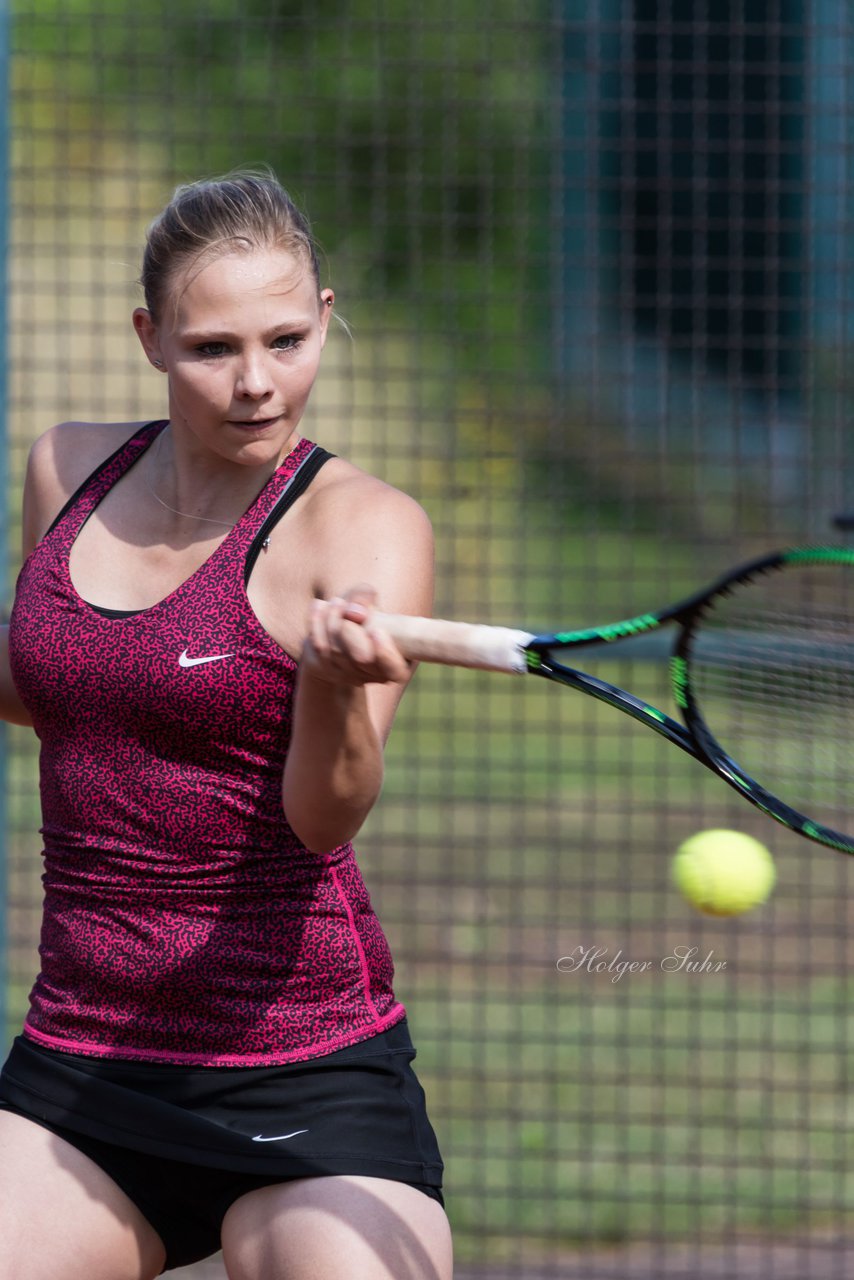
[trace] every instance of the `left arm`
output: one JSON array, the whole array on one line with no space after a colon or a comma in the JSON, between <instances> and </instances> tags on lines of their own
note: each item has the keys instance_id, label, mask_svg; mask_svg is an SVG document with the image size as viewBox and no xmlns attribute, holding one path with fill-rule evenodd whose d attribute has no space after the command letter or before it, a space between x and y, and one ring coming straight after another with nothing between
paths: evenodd
<instances>
[{"instance_id":1,"label":"left arm","mask_svg":"<svg viewBox=\"0 0 854 1280\"><path fill-rule=\"evenodd\" d=\"M377 488L366 493L355 511L325 510L325 527L334 532L321 543L331 566L323 584L332 595L341 585L370 581L371 586L353 587L327 600L314 600L298 676L291 741L283 777L283 804L290 826L309 849L327 853L356 835L380 793L383 777L383 751L400 698L413 671L387 635L370 624L373 603L393 612L427 614L432 607L433 547L429 521L412 499L371 481ZM325 508L340 506L333 493Z\"/></svg>"}]
</instances>

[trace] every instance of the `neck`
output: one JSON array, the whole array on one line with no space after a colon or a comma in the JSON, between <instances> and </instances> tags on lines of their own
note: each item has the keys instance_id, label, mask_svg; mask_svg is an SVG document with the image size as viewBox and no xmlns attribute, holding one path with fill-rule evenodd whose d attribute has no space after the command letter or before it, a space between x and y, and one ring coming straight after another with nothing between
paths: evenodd
<instances>
[{"instance_id":1,"label":"neck","mask_svg":"<svg viewBox=\"0 0 854 1280\"><path fill-rule=\"evenodd\" d=\"M208 452L200 456L184 452L168 425L158 436L145 479L151 494L161 509L186 522L201 523L221 530L235 525L280 464L279 460L262 467L249 467L211 456Z\"/></svg>"}]
</instances>

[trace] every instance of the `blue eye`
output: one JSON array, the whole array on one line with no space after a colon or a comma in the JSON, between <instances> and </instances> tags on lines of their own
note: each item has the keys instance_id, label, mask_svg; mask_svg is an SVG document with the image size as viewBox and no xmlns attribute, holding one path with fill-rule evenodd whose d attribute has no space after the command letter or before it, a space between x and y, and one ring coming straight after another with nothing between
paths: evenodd
<instances>
[{"instance_id":1,"label":"blue eye","mask_svg":"<svg viewBox=\"0 0 854 1280\"><path fill-rule=\"evenodd\" d=\"M272 344L275 349L280 350L289 350L298 346L302 340L302 336L294 334L282 334L277 337Z\"/></svg>"},{"instance_id":2,"label":"blue eye","mask_svg":"<svg viewBox=\"0 0 854 1280\"><path fill-rule=\"evenodd\" d=\"M201 356L216 357L223 355L227 350L226 344L219 342L212 342L199 345L196 349Z\"/></svg>"}]
</instances>

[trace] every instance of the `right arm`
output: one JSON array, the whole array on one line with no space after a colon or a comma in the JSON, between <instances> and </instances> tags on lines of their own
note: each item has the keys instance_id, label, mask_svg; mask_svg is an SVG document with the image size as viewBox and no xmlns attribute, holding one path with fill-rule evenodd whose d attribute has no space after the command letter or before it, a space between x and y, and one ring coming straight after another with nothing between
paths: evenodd
<instances>
[{"instance_id":1,"label":"right arm","mask_svg":"<svg viewBox=\"0 0 854 1280\"><path fill-rule=\"evenodd\" d=\"M32 448L28 460L23 496L22 517L22 558L25 559L36 544L40 535L37 531L38 510L37 491L40 486L35 478L40 470L36 457L38 451L47 452L42 442L48 438L43 436ZM9 624L4 624L0 629L0 719L17 725L32 726L30 716L19 696L11 675L9 655Z\"/></svg>"},{"instance_id":2,"label":"right arm","mask_svg":"<svg viewBox=\"0 0 854 1280\"><path fill-rule=\"evenodd\" d=\"M29 714L19 696L12 680L9 663L9 625L0 626L0 719L12 723L25 726L32 726Z\"/></svg>"},{"instance_id":3,"label":"right arm","mask_svg":"<svg viewBox=\"0 0 854 1280\"><path fill-rule=\"evenodd\" d=\"M30 451L23 492L22 517L22 553L25 560L47 531L67 500L91 472L117 444L115 424L64 423L48 431L35 442ZM29 727L32 722L12 680L9 661L9 626L4 624L0 629L0 719Z\"/></svg>"}]
</instances>

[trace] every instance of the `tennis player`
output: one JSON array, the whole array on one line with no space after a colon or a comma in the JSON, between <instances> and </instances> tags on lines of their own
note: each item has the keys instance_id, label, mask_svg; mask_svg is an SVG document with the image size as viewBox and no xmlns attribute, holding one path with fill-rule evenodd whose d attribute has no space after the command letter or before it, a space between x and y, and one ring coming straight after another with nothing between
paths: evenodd
<instances>
[{"instance_id":1,"label":"tennis player","mask_svg":"<svg viewBox=\"0 0 854 1280\"><path fill-rule=\"evenodd\" d=\"M232 1280L448 1280L452 1247L441 1195L442 1163L416 1076L404 1009L392 991L393 965L350 844L379 795L384 743L411 670L389 638L370 625L371 606L422 614L431 604L432 544L427 518L412 500L300 436L300 423L319 365L335 299L322 285L308 224L270 174L242 173L180 188L149 231L142 276L146 302L132 318L147 359L164 375L168 419L130 424L64 423L39 439L31 452L24 497L25 557L0 662L0 711L7 720L33 726L41 741L45 900L38 974L25 1024L0 1075L0 1280L144 1280L222 1250Z\"/></svg>"}]
</instances>

